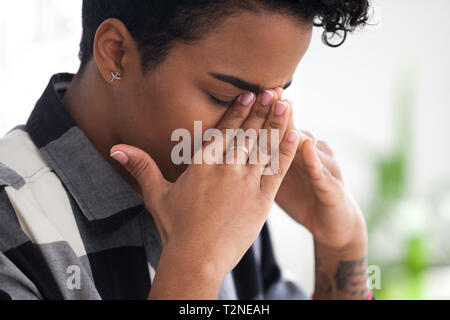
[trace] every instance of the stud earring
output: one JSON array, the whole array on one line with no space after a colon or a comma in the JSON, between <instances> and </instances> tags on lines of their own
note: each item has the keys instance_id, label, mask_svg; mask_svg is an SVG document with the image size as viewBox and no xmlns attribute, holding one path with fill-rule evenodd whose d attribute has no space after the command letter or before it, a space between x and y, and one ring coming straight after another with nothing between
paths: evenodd
<instances>
[{"instance_id":1,"label":"stud earring","mask_svg":"<svg viewBox=\"0 0 450 320\"><path fill-rule=\"evenodd\" d=\"M114 72L116 73L111 72L111 76L112 76L111 82L114 82L116 80L120 80L122 79L121 76L120 72Z\"/></svg>"}]
</instances>

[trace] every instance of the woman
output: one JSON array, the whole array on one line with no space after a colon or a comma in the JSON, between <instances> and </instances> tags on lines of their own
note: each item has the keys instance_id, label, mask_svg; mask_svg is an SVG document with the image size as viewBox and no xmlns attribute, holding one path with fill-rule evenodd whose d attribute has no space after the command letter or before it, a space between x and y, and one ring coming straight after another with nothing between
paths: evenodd
<instances>
[{"instance_id":1,"label":"woman","mask_svg":"<svg viewBox=\"0 0 450 320\"><path fill-rule=\"evenodd\" d=\"M0 143L0 214L5 222L0 224L1 249L0 292L4 298L33 299L113 299L136 298L165 299L256 299L279 299L306 298L300 286L284 279L274 258L265 222L274 201L296 222L306 227L314 237L316 264L315 299L371 299L367 286L366 261L367 236L363 215L345 185L331 148L308 132L296 130L293 123L294 104L282 97L310 43L313 25L324 28L324 41L331 46L341 45L346 34L367 21L368 0L336 1L301 0L297 1L252 0L201 1L83 0L83 33L80 49L81 66L76 75L60 74L53 76L26 125L14 129ZM232 157L231 163L179 163L172 158L178 141L171 134L183 128L193 136L200 134L194 129L196 121L201 121L200 136L214 128L220 129L222 140L217 138L205 143L192 142L188 159L204 153L211 144L219 158ZM269 139L271 150L277 150L278 167L269 174L262 174L275 153L266 159L261 152L254 163L249 161L250 156L269 149L259 144L262 137L260 129L276 132L279 138ZM254 130L261 135L238 146L231 143L226 129Z\"/></svg>"}]
</instances>

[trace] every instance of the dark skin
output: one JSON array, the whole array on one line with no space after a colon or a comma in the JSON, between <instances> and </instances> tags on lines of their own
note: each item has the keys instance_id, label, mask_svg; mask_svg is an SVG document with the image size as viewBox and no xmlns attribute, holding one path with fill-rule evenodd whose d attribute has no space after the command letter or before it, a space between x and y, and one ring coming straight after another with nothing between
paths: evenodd
<instances>
[{"instance_id":1,"label":"dark skin","mask_svg":"<svg viewBox=\"0 0 450 320\"><path fill-rule=\"evenodd\" d=\"M100 153L136 192L147 198L138 170L120 164L109 156L114 151L127 152L131 163L143 163L145 156L126 145L135 147L149 155L161 172L161 184L177 182L187 167L173 164L170 157L174 143L169 140L174 129L183 128L193 132L193 121L202 120L204 130L217 127L219 122L233 109L216 103L210 96L231 103L251 89L258 100L265 89L271 89L275 102L282 99L283 89L289 85L299 63L309 47L313 24L299 22L291 18L269 12L257 15L243 12L240 16L228 18L216 29L194 44L176 44L157 71L144 74L139 63L139 55L134 40L123 23L116 19L108 19L97 30L94 46L94 57L87 66L83 74L77 74L64 98L64 103L77 124L85 133ZM292 159L272 198L297 222L305 226L314 236L316 260L316 299L362 299L367 295L365 254L367 245L365 223L361 212L344 183L331 149L325 142L319 141L308 132L302 131ZM179 256L170 244L178 242L167 240L157 272L157 286L153 286L150 298L216 298L222 277L206 272L204 277L188 277L190 266L174 260ZM176 264L183 267L185 278L177 280L177 291L168 292L173 276L181 272L174 270ZM292 101L283 101L287 104L286 135L295 128L292 119ZM261 118L269 117L259 107L255 105L252 112ZM234 266L224 261L219 269L225 274ZM121 72L122 80L111 82L111 72ZM248 88L234 78L256 86ZM211 207L196 209L210 212ZM223 191L222 198L227 199L227 192ZM161 221L160 233L164 233ZM195 274L204 274L195 269ZM238 260L237 253L233 259Z\"/></svg>"}]
</instances>

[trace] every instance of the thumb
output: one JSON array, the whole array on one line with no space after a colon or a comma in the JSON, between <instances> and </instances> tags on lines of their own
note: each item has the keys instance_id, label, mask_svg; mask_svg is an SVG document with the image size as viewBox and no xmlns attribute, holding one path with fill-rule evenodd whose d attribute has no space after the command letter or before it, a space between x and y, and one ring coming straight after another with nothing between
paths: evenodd
<instances>
[{"instance_id":1,"label":"thumb","mask_svg":"<svg viewBox=\"0 0 450 320\"><path fill-rule=\"evenodd\" d=\"M145 152L138 148L122 144L114 146L111 150L111 157L120 163L137 181L140 186L144 197L150 196L153 198L167 189L169 183L163 176L159 168L153 159Z\"/></svg>"}]
</instances>

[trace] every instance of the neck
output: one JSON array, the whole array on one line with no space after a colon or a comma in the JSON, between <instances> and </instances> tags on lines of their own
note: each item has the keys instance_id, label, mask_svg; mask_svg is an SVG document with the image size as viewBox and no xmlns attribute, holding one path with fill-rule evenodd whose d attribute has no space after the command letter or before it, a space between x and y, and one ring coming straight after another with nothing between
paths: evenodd
<instances>
[{"instance_id":1,"label":"neck","mask_svg":"<svg viewBox=\"0 0 450 320\"><path fill-rule=\"evenodd\" d=\"M63 102L66 109L72 117L77 125L84 133L100 154L135 191L142 196L139 186L133 177L119 164L110 157L110 150L115 145L123 143L117 135L114 129L112 118L113 113L110 107L114 105L114 101L111 101L108 87L97 70L86 70L81 76L79 71L75 76L63 98Z\"/></svg>"}]
</instances>

